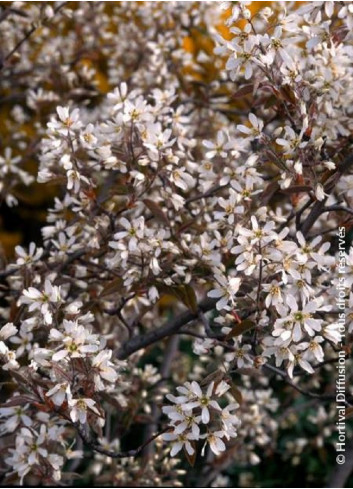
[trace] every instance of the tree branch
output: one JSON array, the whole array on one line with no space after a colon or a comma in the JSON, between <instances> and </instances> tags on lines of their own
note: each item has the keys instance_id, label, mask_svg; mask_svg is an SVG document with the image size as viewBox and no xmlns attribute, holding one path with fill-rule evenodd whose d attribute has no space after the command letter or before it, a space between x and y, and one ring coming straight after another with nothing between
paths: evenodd
<instances>
[{"instance_id":1,"label":"tree branch","mask_svg":"<svg viewBox=\"0 0 353 489\"><path fill-rule=\"evenodd\" d=\"M326 194L330 194L334 189L336 185L339 180L350 168L353 164L353 152L341 163L337 165L337 169L335 173L325 182L324 190ZM311 211L307 217L301 228L302 234L306 237L314 224L323 212L326 212L325 207L326 198L321 201L316 201Z\"/></svg>"},{"instance_id":2,"label":"tree branch","mask_svg":"<svg viewBox=\"0 0 353 489\"><path fill-rule=\"evenodd\" d=\"M320 394L308 391L300 387L296 384L288 377L287 373L276 367L270 364L266 363L262 367L262 369L270 371L281 376L286 383L300 393L306 396L314 399L327 400L335 400L336 396L335 393L331 394ZM352 406L347 399L344 403L348 406Z\"/></svg>"},{"instance_id":3,"label":"tree branch","mask_svg":"<svg viewBox=\"0 0 353 489\"><path fill-rule=\"evenodd\" d=\"M117 354L117 358L121 360L128 358L131 354L156 342L164 338L177 333L180 329L191 321L198 318L199 313L194 313L190 311L186 311L172 320L167 322L162 326L154 330L142 335L133 338L124 343L118 351ZM207 298L198 305L200 312L206 312L214 308L217 301L218 300Z\"/></svg>"},{"instance_id":4,"label":"tree branch","mask_svg":"<svg viewBox=\"0 0 353 489\"><path fill-rule=\"evenodd\" d=\"M96 452L107 456L112 458L119 459L131 457L135 457L140 454L147 445L153 441L167 430L167 428L158 432L149 438L141 445L138 448L124 452L115 452L104 448L91 439L90 438L80 424L76 423L72 423L75 427L79 436L87 447Z\"/></svg>"},{"instance_id":5,"label":"tree branch","mask_svg":"<svg viewBox=\"0 0 353 489\"><path fill-rule=\"evenodd\" d=\"M40 24L35 24L31 27L14 47L5 57L3 63L0 67L0 69L6 67L9 60L20 48L32 35L40 26L50 18L46 17L45 17L41 20ZM54 15L60 11L60 10L69 2L65 1L64 2L54 9Z\"/></svg>"}]
</instances>

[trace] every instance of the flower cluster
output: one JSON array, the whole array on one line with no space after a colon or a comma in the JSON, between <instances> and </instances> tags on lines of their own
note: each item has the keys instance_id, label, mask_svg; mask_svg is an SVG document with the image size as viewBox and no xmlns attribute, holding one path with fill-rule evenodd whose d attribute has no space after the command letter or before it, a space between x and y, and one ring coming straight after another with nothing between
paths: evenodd
<instances>
[{"instance_id":1,"label":"flower cluster","mask_svg":"<svg viewBox=\"0 0 353 489\"><path fill-rule=\"evenodd\" d=\"M218 401L229 389L230 387L226 382L222 381L216 386L213 380L204 391L197 381L192 381L191 383L187 382L182 386L176 388L180 396L167 395L168 400L175 404L172 406L167 406L163 407L163 411L169 418L172 431L164 434L163 439L171 443L171 456L176 455L183 447L189 456L192 456L195 452L193 445L197 440L205 439L205 443L201 453L204 454L206 445L209 444L210 448L215 455L218 455L227 448L221 438L228 439L237 437L236 428L240 421L233 411L238 407L237 403L227 403L226 407L222 409ZM204 433L201 433L200 425L208 430Z\"/></svg>"}]
</instances>

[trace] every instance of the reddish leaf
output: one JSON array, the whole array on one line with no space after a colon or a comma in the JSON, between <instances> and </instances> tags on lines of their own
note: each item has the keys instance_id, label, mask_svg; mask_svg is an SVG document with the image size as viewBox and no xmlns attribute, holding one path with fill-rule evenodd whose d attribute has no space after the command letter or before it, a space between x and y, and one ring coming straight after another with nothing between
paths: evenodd
<instances>
[{"instance_id":1,"label":"reddish leaf","mask_svg":"<svg viewBox=\"0 0 353 489\"><path fill-rule=\"evenodd\" d=\"M253 92L254 85L253 84L249 84L243 86L232 95L232 98L241 98Z\"/></svg>"},{"instance_id":2,"label":"reddish leaf","mask_svg":"<svg viewBox=\"0 0 353 489\"><path fill-rule=\"evenodd\" d=\"M149 199L144 199L143 202L148 208L151 211L155 218L157 218L162 221L169 226L170 224L168 217L166 216L164 212L159 205L155 202Z\"/></svg>"},{"instance_id":3,"label":"reddish leaf","mask_svg":"<svg viewBox=\"0 0 353 489\"><path fill-rule=\"evenodd\" d=\"M189 454L185 448L184 447L184 452L187 460L191 467L192 465L192 468L195 464L197 454L196 449L196 445L195 441L190 441L191 444L194 450L193 454L191 455Z\"/></svg>"},{"instance_id":4,"label":"reddish leaf","mask_svg":"<svg viewBox=\"0 0 353 489\"><path fill-rule=\"evenodd\" d=\"M247 331L251 330L255 325L254 321L248 320L244 320L240 323L235 325L227 335L225 339L230 339L240 335Z\"/></svg>"},{"instance_id":5,"label":"reddish leaf","mask_svg":"<svg viewBox=\"0 0 353 489\"><path fill-rule=\"evenodd\" d=\"M104 297L113 294L117 292L122 288L123 282L122 278L118 277L117 277L110 282L105 286L100 294L100 297Z\"/></svg>"},{"instance_id":6,"label":"reddish leaf","mask_svg":"<svg viewBox=\"0 0 353 489\"><path fill-rule=\"evenodd\" d=\"M281 193L289 194L307 192L312 190L312 187L307 185L294 185L296 186L292 186L286 189L281 189Z\"/></svg>"},{"instance_id":7,"label":"reddish leaf","mask_svg":"<svg viewBox=\"0 0 353 489\"><path fill-rule=\"evenodd\" d=\"M2 404L0 404L0 407L10 407L23 405L27 403L33 403L34 401L34 399L24 395L18 395L16 396L15 396L7 402Z\"/></svg>"},{"instance_id":8,"label":"reddish leaf","mask_svg":"<svg viewBox=\"0 0 353 489\"><path fill-rule=\"evenodd\" d=\"M238 403L238 404L242 404L243 400L242 394L241 392L235 384L234 384L229 378L228 383L230 386L230 392L234 398Z\"/></svg>"}]
</instances>

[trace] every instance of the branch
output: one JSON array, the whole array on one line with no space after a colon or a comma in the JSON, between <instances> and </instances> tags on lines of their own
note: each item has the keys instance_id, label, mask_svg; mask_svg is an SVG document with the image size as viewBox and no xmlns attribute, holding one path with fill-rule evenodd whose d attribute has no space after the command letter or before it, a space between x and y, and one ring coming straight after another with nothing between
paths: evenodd
<instances>
[{"instance_id":1,"label":"branch","mask_svg":"<svg viewBox=\"0 0 353 489\"><path fill-rule=\"evenodd\" d=\"M124 343L118 351L117 354L117 358L121 360L128 358L131 354L156 342L164 338L175 334L185 325L191 321L198 318L199 313L197 312L186 311L172 320L167 322L162 326L154 330L142 335L133 338ZM202 312L206 312L214 308L217 301L213 299L209 298L205 299L199 304L198 309Z\"/></svg>"},{"instance_id":2,"label":"branch","mask_svg":"<svg viewBox=\"0 0 353 489\"><path fill-rule=\"evenodd\" d=\"M92 450L112 458L119 459L131 457L135 457L141 453L146 446L166 431L169 428L165 428L165 429L158 432L149 438L141 445L138 448L124 452L116 452L106 449L102 447L94 441L91 440L83 428L77 423L72 423L76 429L80 437L85 445Z\"/></svg>"},{"instance_id":3,"label":"branch","mask_svg":"<svg viewBox=\"0 0 353 489\"><path fill-rule=\"evenodd\" d=\"M276 367L267 363L262 366L263 370L268 370L282 377L287 384L305 396L310 397L314 399L327 400L335 400L337 395L333 394L320 394L309 391L307 391L296 384L288 377L287 373ZM346 399L345 404L348 406L352 406Z\"/></svg>"},{"instance_id":4,"label":"branch","mask_svg":"<svg viewBox=\"0 0 353 489\"><path fill-rule=\"evenodd\" d=\"M160 417L161 417L161 410L158 404L157 400L161 395L163 398L163 390L166 384L166 379L170 376L170 372L173 367L173 361L178 350L179 340L179 336L172 336L168 341L164 354L163 361L160 368L161 379L154 392L154 400L151 406L151 422L147 424L144 438L146 441L150 439L157 430ZM154 444L148 444L143 452L143 456L151 460L155 450Z\"/></svg>"},{"instance_id":5,"label":"branch","mask_svg":"<svg viewBox=\"0 0 353 489\"><path fill-rule=\"evenodd\" d=\"M184 205L187 206L192 202L194 202L198 200L212 196L217 192L222 189L227 187L227 183L226 185L216 185L204 193L196 195L197 196L191 197L186 200Z\"/></svg>"},{"instance_id":6,"label":"branch","mask_svg":"<svg viewBox=\"0 0 353 489\"><path fill-rule=\"evenodd\" d=\"M337 169L335 173L325 182L324 190L326 194L330 194L334 189L336 185L339 180L350 168L353 164L353 153L344 159L343 163L337 164ZM311 211L307 217L301 228L302 234L306 237L308 233L321 214L326 213L325 203L328 197L321 201L316 201Z\"/></svg>"},{"instance_id":7,"label":"branch","mask_svg":"<svg viewBox=\"0 0 353 489\"><path fill-rule=\"evenodd\" d=\"M327 212L335 211L338 212L340 211L348 213L353 215L353 209L339 205L330 205L332 206L325 207L322 213Z\"/></svg>"},{"instance_id":8,"label":"branch","mask_svg":"<svg viewBox=\"0 0 353 489\"><path fill-rule=\"evenodd\" d=\"M0 67L0 69L7 66L5 65L8 61L20 48L32 35L40 26L50 18L46 17L45 17L41 20L40 24L34 24L31 29L30 29L26 32L24 36L5 57L3 63ZM67 3L67 1L64 1L64 2L54 9L54 15L60 11Z\"/></svg>"},{"instance_id":9,"label":"branch","mask_svg":"<svg viewBox=\"0 0 353 489\"><path fill-rule=\"evenodd\" d=\"M198 316L202 323L204 327L208 338L224 339L225 335L221 333L217 333L213 332L210 325L208 320L203 312L200 309Z\"/></svg>"}]
</instances>

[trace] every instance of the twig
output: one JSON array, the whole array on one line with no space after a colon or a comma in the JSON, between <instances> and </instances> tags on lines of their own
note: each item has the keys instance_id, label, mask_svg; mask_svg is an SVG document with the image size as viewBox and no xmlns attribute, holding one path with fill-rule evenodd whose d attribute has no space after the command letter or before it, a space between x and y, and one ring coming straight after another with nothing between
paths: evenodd
<instances>
[{"instance_id":1,"label":"twig","mask_svg":"<svg viewBox=\"0 0 353 489\"><path fill-rule=\"evenodd\" d=\"M140 454L147 445L153 441L162 434L167 431L168 427L158 432L145 441L142 445L135 449L123 452L116 452L106 449L102 447L94 441L91 440L85 431L80 424L76 423L72 423L76 429L78 434L82 440L85 445L92 450L112 458L118 459L131 457L135 457Z\"/></svg>"},{"instance_id":2,"label":"twig","mask_svg":"<svg viewBox=\"0 0 353 489\"><path fill-rule=\"evenodd\" d=\"M327 212L335 211L338 212L340 211L348 213L353 215L353 209L348 208L343 206L337 205L333 205L324 208L322 213Z\"/></svg>"},{"instance_id":3,"label":"twig","mask_svg":"<svg viewBox=\"0 0 353 489\"><path fill-rule=\"evenodd\" d=\"M122 345L117 354L117 358L122 360L128 358L131 354L156 342L166 337L176 334L182 327L198 317L198 312L196 313L190 311L186 311L178 316L174 319L165 323L164 325L143 335L132 338ZM214 308L217 300L208 298L199 303L199 311L206 312Z\"/></svg>"},{"instance_id":4,"label":"twig","mask_svg":"<svg viewBox=\"0 0 353 489\"><path fill-rule=\"evenodd\" d=\"M328 195L333 191L336 185L339 180L350 168L353 164L353 152L341 163L337 165L337 169L335 173L325 182L324 191ZM316 201L311 211L302 226L301 230L305 238L314 224L323 212L325 212L325 203L328 197L321 201Z\"/></svg>"},{"instance_id":5,"label":"twig","mask_svg":"<svg viewBox=\"0 0 353 489\"><path fill-rule=\"evenodd\" d=\"M287 373L276 367L267 363L262 366L263 370L264 369L272 372L278 375L284 379L287 384L305 396L310 397L314 399L327 400L335 400L337 395L333 394L320 394L309 391L307 391L296 384L288 377ZM346 400L345 403L348 406L352 405Z\"/></svg>"},{"instance_id":6,"label":"twig","mask_svg":"<svg viewBox=\"0 0 353 489\"><path fill-rule=\"evenodd\" d=\"M224 339L225 336L226 335L213 332L210 326L209 322L204 313L200 310L198 314L198 316L202 323L204 327L208 338Z\"/></svg>"},{"instance_id":7,"label":"twig","mask_svg":"<svg viewBox=\"0 0 353 489\"><path fill-rule=\"evenodd\" d=\"M39 26L39 24L34 24L31 29L26 32L24 36L14 47L9 53L5 56L3 64L0 67L0 69L6 66L6 62L12 57L15 52L19 50L21 46L25 43L38 28L41 25L47 20L48 20L48 17L44 17L41 22ZM66 0L54 10L54 14L56 14L61 8L67 4Z\"/></svg>"},{"instance_id":8,"label":"twig","mask_svg":"<svg viewBox=\"0 0 353 489\"><path fill-rule=\"evenodd\" d=\"M148 440L158 428L158 422L161 415L161 411L157 403L157 398L162 394L163 388L166 383L166 379L168 379L172 368L173 360L178 349L179 341L179 336L174 336L169 339L165 351L162 364L160 370L161 380L155 389L154 395L155 399L151 407L151 422L147 424L146 429L145 435L145 439ZM154 452L154 444L148 444L143 452L143 456L145 456L150 459Z\"/></svg>"}]
</instances>

